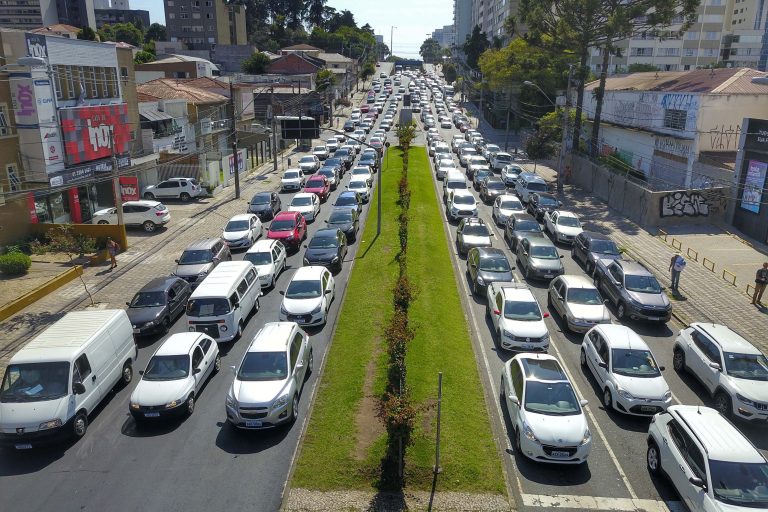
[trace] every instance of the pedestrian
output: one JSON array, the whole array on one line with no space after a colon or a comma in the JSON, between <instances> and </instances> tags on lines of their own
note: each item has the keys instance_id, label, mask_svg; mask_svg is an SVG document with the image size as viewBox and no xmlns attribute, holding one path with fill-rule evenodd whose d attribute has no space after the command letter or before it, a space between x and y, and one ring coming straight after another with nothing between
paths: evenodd
<instances>
[{"instance_id":1,"label":"pedestrian","mask_svg":"<svg viewBox=\"0 0 768 512\"><path fill-rule=\"evenodd\" d=\"M671 288L676 292L678 291L679 281L681 273L684 269L686 264L686 262L679 252L672 256L670 263L669 269L671 272Z\"/></svg>"},{"instance_id":2,"label":"pedestrian","mask_svg":"<svg viewBox=\"0 0 768 512\"><path fill-rule=\"evenodd\" d=\"M110 237L107 237L106 246L107 246L107 250L109 254L111 263L110 271L117 267L116 256L117 252L120 250L120 246Z\"/></svg>"},{"instance_id":3,"label":"pedestrian","mask_svg":"<svg viewBox=\"0 0 768 512\"><path fill-rule=\"evenodd\" d=\"M767 284L768 284L768 262L764 262L762 268L760 268L756 271L755 286L755 292L754 292L751 304L758 304L762 305L761 300Z\"/></svg>"}]
</instances>

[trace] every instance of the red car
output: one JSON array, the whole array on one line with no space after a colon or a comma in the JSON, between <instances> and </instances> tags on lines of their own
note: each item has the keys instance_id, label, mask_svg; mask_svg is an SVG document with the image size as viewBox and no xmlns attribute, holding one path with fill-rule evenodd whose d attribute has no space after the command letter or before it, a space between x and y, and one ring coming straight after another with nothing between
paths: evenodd
<instances>
[{"instance_id":1,"label":"red car","mask_svg":"<svg viewBox=\"0 0 768 512\"><path fill-rule=\"evenodd\" d=\"M364 104L360 106L360 109L361 113L365 113L369 112L370 108L370 105L366 104Z\"/></svg>"},{"instance_id":2,"label":"red car","mask_svg":"<svg viewBox=\"0 0 768 512\"><path fill-rule=\"evenodd\" d=\"M303 192L317 194L321 202L325 202L330 194L330 186L329 182L325 176L315 174L308 179L304 187Z\"/></svg>"},{"instance_id":3,"label":"red car","mask_svg":"<svg viewBox=\"0 0 768 512\"><path fill-rule=\"evenodd\" d=\"M267 238L275 240L280 240L284 245L298 250L302 241L306 239L307 235L307 226L306 221L302 215L298 212L290 211L281 211L273 219L268 230Z\"/></svg>"}]
</instances>

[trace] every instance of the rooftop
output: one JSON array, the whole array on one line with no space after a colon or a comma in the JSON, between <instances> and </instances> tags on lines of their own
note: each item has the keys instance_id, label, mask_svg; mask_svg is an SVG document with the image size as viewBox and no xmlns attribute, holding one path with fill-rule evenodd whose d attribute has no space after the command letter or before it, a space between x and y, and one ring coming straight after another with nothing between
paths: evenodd
<instances>
[{"instance_id":1,"label":"rooftop","mask_svg":"<svg viewBox=\"0 0 768 512\"><path fill-rule=\"evenodd\" d=\"M163 342L154 355L177 355L188 354L194 345L203 335L202 333L194 332L182 332L178 333L175 333Z\"/></svg>"},{"instance_id":2,"label":"rooftop","mask_svg":"<svg viewBox=\"0 0 768 512\"><path fill-rule=\"evenodd\" d=\"M609 344L611 348L624 349L629 349L648 350L648 346L641 337L634 332L631 328L617 324L599 324L596 328L602 332L610 340Z\"/></svg>"},{"instance_id":3,"label":"rooftop","mask_svg":"<svg viewBox=\"0 0 768 512\"><path fill-rule=\"evenodd\" d=\"M720 69L702 69L678 72L667 71L634 73L626 75L615 75L606 79L606 90L617 91L636 91L679 92L710 94L768 94L768 85L755 84L751 82L753 77L764 77L767 73L748 68L722 68ZM588 91L596 89L600 81L594 81L587 84L585 88Z\"/></svg>"},{"instance_id":4,"label":"rooftop","mask_svg":"<svg viewBox=\"0 0 768 512\"><path fill-rule=\"evenodd\" d=\"M190 85L184 80L161 78L137 85L137 91L140 101L155 101L159 99L184 99L189 103L196 105L216 104L227 102L228 98L222 95L215 93Z\"/></svg>"},{"instance_id":5,"label":"rooftop","mask_svg":"<svg viewBox=\"0 0 768 512\"><path fill-rule=\"evenodd\" d=\"M669 408L674 412L678 414L690 427L704 446L710 459L724 461L730 461L748 463L760 463L765 462L764 458L743 434L727 420L715 410L707 407L677 405Z\"/></svg>"}]
</instances>

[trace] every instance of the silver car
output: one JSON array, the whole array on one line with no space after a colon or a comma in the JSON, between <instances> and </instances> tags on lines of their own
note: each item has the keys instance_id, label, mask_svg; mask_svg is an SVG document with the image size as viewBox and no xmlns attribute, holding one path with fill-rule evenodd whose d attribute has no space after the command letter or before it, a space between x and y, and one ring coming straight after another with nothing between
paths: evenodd
<instances>
[{"instance_id":1,"label":"silver car","mask_svg":"<svg viewBox=\"0 0 768 512\"><path fill-rule=\"evenodd\" d=\"M558 254L557 250L553 243L547 238L523 238L517 245L516 255L519 267L526 280L533 278L546 279L551 279L564 273L564 268L560 260L564 257Z\"/></svg>"},{"instance_id":2,"label":"silver car","mask_svg":"<svg viewBox=\"0 0 768 512\"><path fill-rule=\"evenodd\" d=\"M196 287L221 261L232 261L231 253L229 248L221 238L210 238L195 242L188 246L183 252L180 258L176 260L177 266L173 274L189 282L192 287Z\"/></svg>"},{"instance_id":3,"label":"silver car","mask_svg":"<svg viewBox=\"0 0 768 512\"><path fill-rule=\"evenodd\" d=\"M457 229L457 242L458 250L461 255L465 255L471 248L478 247L491 247L493 235L485 224L483 220L476 217L469 217L461 220Z\"/></svg>"},{"instance_id":4,"label":"silver car","mask_svg":"<svg viewBox=\"0 0 768 512\"><path fill-rule=\"evenodd\" d=\"M548 306L559 314L565 326L569 331L583 333L587 331L597 324L607 324L611 323L610 313L598 291L590 279L579 275L562 275L552 280L548 290Z\"/></svg>"}]
</instances>

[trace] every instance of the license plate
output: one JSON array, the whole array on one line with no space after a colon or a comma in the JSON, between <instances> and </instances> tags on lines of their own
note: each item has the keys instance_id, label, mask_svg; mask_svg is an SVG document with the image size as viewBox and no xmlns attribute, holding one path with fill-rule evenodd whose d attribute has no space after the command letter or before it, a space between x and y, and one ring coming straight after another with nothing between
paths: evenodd
<instances>
[{"instance_id":1,"label":"license plate","mask_svg":"<svg viewBox=\"0 0 768 512\"><path fill-rule=\"evenodd\" d=\"M263 423L262 421L258 420L249 420L245 422L245 426L248 427L261 427Z\"/></svg>"},{"instance_id":2,"label":"license plate","mask_svg":"<svg viewBox=\"0 0 768 512\"><path fill-rule=\"evenodd\" d=\"M150 418L157 417L161 416L159 412L148 412L144 414L144 416Z\"/></svg>"},{"instance_id":3,"label":"license plate","mask_svg":"<svg viewBox=\"0 0 768 512\"><path fill-rule=\"evenodd\" d=\"M569 457L569 453L566 451L552 451L550 456L557 458L565 458Z\"/></svg>"},{"instance_id":4,"label":"license plate","mask_svg":"<svg viewBox=\"0 0 768 512\"><path fill-rule=\"evenodd\" d=\"M32 447L33 446L29 443L19 443L15 444L15 449L20 450L31 449Z\"/></svg>"},{"instance_id":5,"label":"license plate","mask_svg":"<svg viewBox=\"0 0 768 512\"><path fill-rule=\"evenodd\" d=\"M525 345L523 346L524 350L532 350L533 348L533 346L531 345Z\"/></svg>"},{"instance_id":6,"label":"license plate","mask_svg":"<svg viewBox=\"0 0 768 512\"><path fill-rule=\"evenodd\" d=\"M641 412L654 412L656 411L656 407L654 406L641 406L640 408Z\"/></svg>"},{"instance_id":7,"label":"license plate","mask_svg":"<svg viewBox=\"0 0 768 512\"><path fill-rule=\"evenodd\" d=\"M543 277L548 278L552 278L554 277L553 274L545 274L545 276Z\"/></svg>"}]
</instances>

